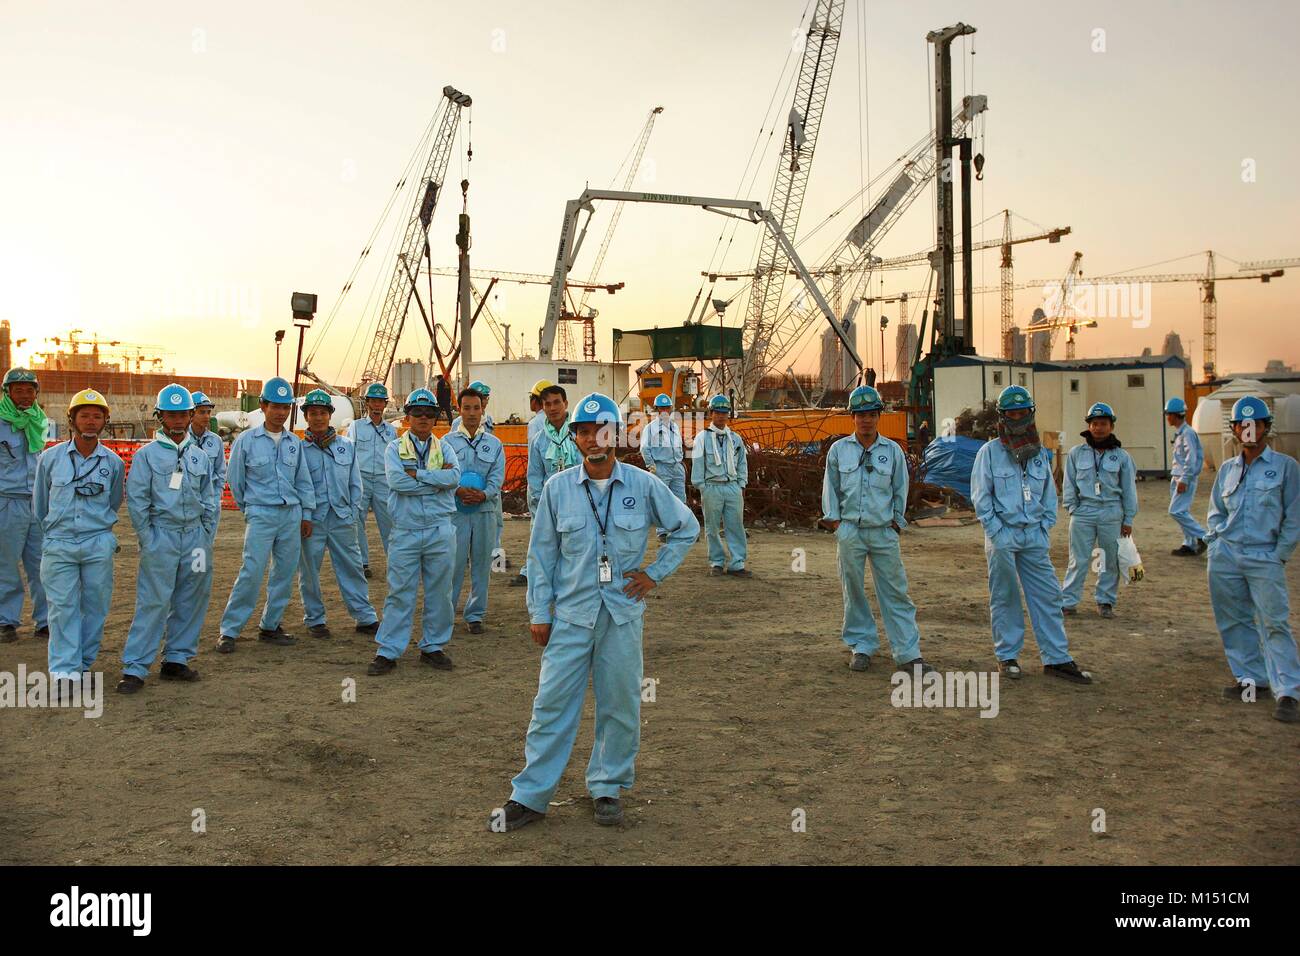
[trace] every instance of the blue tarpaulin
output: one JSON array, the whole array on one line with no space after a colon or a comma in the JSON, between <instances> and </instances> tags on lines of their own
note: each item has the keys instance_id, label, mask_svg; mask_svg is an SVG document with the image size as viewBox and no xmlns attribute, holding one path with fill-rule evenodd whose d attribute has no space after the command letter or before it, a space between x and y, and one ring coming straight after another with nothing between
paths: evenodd
<instances>
[{"instance_id":1,"label":"blue tarpaulin","mask_svg":"<svg viewBox=\"0 0 1300 956\"><path fill-rule=\"evenodd\" d=\"M937 437L926 446L923 457L925 472L924 480L930 483L951 488L969 501L971 493L970 483L974 460L979 450L986 441L963 436Z\"/></svg>"}]
</instances>

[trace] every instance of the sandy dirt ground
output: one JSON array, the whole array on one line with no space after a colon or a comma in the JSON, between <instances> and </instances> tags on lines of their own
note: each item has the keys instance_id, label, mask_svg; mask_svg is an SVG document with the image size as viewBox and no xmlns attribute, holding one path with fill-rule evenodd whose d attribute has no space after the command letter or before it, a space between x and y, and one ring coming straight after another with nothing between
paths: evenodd
<instances>
[{"instance_id":1,"label":"sandy dirt ground","mask_svg":"<svg viewBox=\"0 0 1300 956\"><path fill-rule=\"evenodd\" d=\"M204 679L193 686L150 681L134 698L112 693L134 601L136 542L123 513L115 595L99 664L106 676L105 712L99 720L60 710L0 710L0 862L72 864L784 863L877 864L1025 863L1294 864L1300 848L1300 728L1273 720L1271 703L1248 705L1219 699L1229 676L1209 609L1203 560L1170 557L1177 540L1163 481L1140 484L1141 512L1134 531L1148 568L1146 582L1122 590L1115 620L1099 619L1088 587L1080 616L1067 622L1073 654L1098 682L1082 688L1042 675L1030 637L1023 681L1001 683L999 716L981 719L976 710L894 708L887 652L864 674L847 670L833 537L811 532L750 534L752 581L710 578L703 540L649 601L645 657L656 700L642 705L642 746L623 828L594 826L582 777L592 740L590 692L575 753L546 820L513 834L488 833L487 814L504 802L520 762L541 653L528 639L524 593L494 576L486 633L471 637L459 622L450 648L457 669L439 673L417 664L414 647L387 678L364 676L374 643L353 631L325 565L333 640L307 638L296 595L284 621L301 643L285 649L245 641L235 656L216 656L217 623L238 567L243 518L227 511L220 528L213 599L196 664ZM981 531L974 527L909 530L902 545L927 657L946 670L988 670L993 665ZM19 643L0 646L0 671L45 667L45 649L24 626ZM507 521L505 546L517 556L526 544L527 522ZM1067 558L1065 521L1054 532L1053 560L1062 575ZM792 551L806 550L806 572L792 573ZM356 679L356 702L341 699L347 678ZM371 597L383 599L382 556ZM193 833L194 811L203 810L207 832ZM1093 832L1097 809L1105 812L1105 833ZM372 524L371 556L382 555ZM1195 506L1205 512L1207 481Z\"/></svg>"}]
</instances>

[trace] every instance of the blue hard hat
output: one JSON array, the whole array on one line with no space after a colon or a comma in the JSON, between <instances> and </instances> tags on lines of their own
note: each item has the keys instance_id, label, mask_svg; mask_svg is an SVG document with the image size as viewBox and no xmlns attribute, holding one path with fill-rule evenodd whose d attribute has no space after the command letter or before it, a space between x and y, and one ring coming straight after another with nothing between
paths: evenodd
<instances>
[{"instance_id":1,"label":"blue hard hat","mask_svg":"<svg viewBox=\"0 0 1300 956\"><path fill-rule=\"evenodd\" d=\"M285 379L281 377L273 377L265 382L259 400L279 404L284 404L288 405L293 403L294 398L291 384Z\"/></svg>"},{"instance_id":2,"label":"blue hard hat","mask_svg":"<svg viewBox=\"0 0 1300 956\"><path fill-rule=\"evenodd\" d=\"M485 489L486 485L484 477L477 472L469 471L462 471L458 485L481 491ZM476 512L482 507L482 503L466 504L457 497L455 501L455 506L460 513L470 514Z\"/></svg>"},{"instance_id":3,"label":"blue hard hat","mask_svg":"<svg viewBox=\"0 0 1300 956\"><path fill-rule=\"evenodd\" d=\"M851 413L877 411L883 411L884 407L880 394L873 386L863 385L854 389L849 396L848 408Z\"/></svg>"},{"instance_id":4,"label":"blue hard hat","mask_svg":"<svg viewBox=\"0 0 1300 956\"><path fill-rule=\"evenodd\" d=\"M729 399L726 395L718 394L711 398L708 405L710 411L731 411L731 404Z\"/></svg>"},{"instance_id":5,"label":"blue hard hat","mask_svg":"<svg viewBox=\"0 0 1300 956\"><path fill-rule=\"evenodd\" d=\"M178 384L172 383L160 390L156 400L155 411L194 411L195 403L190 391Z\"/></svg>"},{"instance_id":6,"label":"blue hard hat","mask_svg":"<svg viewBox=\"0 0 1300 956\"><path fill-rule=\"evenodd\" d=\"M1096 402L1088 410L1085 417L1085 422L1090 422L1095 418L1109 418L1114 425L1116 418L1112 408L1108 404L1101 402Z\"/></svg>"},{"instance_id":7,"label":"blue hard hat","mask_svg":"<svg viewBox=\"0 0 1300 956\"><path fill-rule=\"evenodd\" d=\"M382 382L372 382L366 388L363 395L363 399L370 399L375 398L387 400L389 396L388 390Z\"/></svg>"},{"instance_id":8,"label":"blue hard hat","mask_svg":"<svg viewBox=\"0 0 1300 956\"><path fill-rule=\"evenodd\" d=\"M438 404L434 395L428 388L417 388L410 393L404 407L404 411L409 412L414 407L422 407L437 408Z\"/></svg>"},{"instance_id":9,"label":"blue hard hat","mask_svg":"<svg viewBox=\"0 0 1300 956\"><path fill-rule=\"evenodd\" d=\"M621 411L618 405L610 398L602 394L593 392L580 399L576 405L576 409L571 418L569 428L574 429L579 423L621 424L622 420Z\"/></svg>"},{"instance_id":10,"label":"blue hard hat","mask_svg":"<svg viewBox=\"0 0 1300 956\"><path fill-rule=\"evenodd\" d=\"M490 396L491 392L490 387L481 381L475 380L467 386L468 389L476 392L486 399Z\"/></svg>"},{"instance_id":11,"label":"blue hard hat","mask_svg":"<svg viewBox=\"0 0 1300 956\"><path fill-rule=\"evenodd\" d=\"M302 403L304 410L309 407L323 407L333 411L334 409L332 399L328 392L322 389L314 389L307 394Z\"/></svg>"},{"instance_id":12,"label":"blue hard hat","mask_svg":"<svg viewBox=\"0 0 1300 956\"><path fill-rule=\"evenodd\" d=\"M672 398L666 393L660 393L655 398L653 403L656 408L672 409L674 405Z\"/></svg>"},{"instance_id":13,"label":"blue hard hat","mask_svg":"<svg viewBox=\"0 0 1300 956\"><path fill-rule=\"evenodd\" d=\"M215 408L214 402L210 399L201 391L195 391L191 393L194 406L196 409L200 407L208 407Z\"/></svg>"},{"instance_id":14,"label":"blue hard hat","mask_svg":"<svg viewBox=\"0 0 1300 956\"><path fill-rule=\"evenodd\" d=\"M1185 416L1187 411L1186 401L1180 397L1171 397L1166 403L1164 410L1165 414L1176 414Z\"/></svg>"},{"instance_id":15,"label":"blue hard hat","mask_svg":"<svg viewBox=\"0 0 1300 956\"><path fill-rule=\"evenodd\" d=\"M1021 409L1035 409L1034 401L1028 390L1018 385L1013 385L1005 388L1000 394L997 401L997 410L1002 411Z\"/></svg>"},{"instance_id":16,"label":"blue hard hat","mask_svg":"<svg viewBox=\"0 0 1300 956\"><path fill-rule=\"evenodd\" d=\"M1230 422L1235 423L1247 421L1255 421L1272 422L1272 414L1263 400L1253 396L1244 396L1235 402L1231 411Z\"/></svg>"}]
</instances>

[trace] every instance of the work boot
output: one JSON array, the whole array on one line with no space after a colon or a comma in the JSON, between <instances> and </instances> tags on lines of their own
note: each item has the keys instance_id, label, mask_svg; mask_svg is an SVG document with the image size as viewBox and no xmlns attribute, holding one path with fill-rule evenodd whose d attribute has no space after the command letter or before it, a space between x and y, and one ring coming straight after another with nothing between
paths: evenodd
<instances>
[{"instance_id":1,"label":"work boot","mask_svg":"<svg viewBox=\"0 0 1300 956\"><path fill-rule=\"evenodd\" d=\"M1076 616L1078 612L1076 606L1063 606L1062 611L1063 615L1068 616Z\"/></svg>"},{"instance_id":2,"label":"work boot","mask_svg":"<svg viewBox=\"0 0 1300 956\"><path fill-rule=\"evenodd\" d=\"M18 641L18 637L15 626L6 624L7 625L0 625L0 643L12 643Z\"/></svg>"},{"instance_id":3,"label":"work boot","mask_svg":"<svg viewBox=\"0 0 1300 956\"><path fill-rule=\"evenodd\" d=\"M519 573L508 582L508 586L514 587L525 586L527 585L527 577L523 573Z\"/></svg>"},{"instance_id":4,"label":"work boot","mask_svg":"<svg viewBox=\"0 0 1300 956\"><path fill-rule=\"evenodd\" d=\"M381 623L377 620L363 624L357 624L354 629L357 633L372 634L376 634Z\"/></svg>"},{"instance_id":5,"label":"work boot","mask_svg":"<svg viewBox=\"0 0 1300 956\"><path fill-rule=\"evenodd\" d=\"M1247 691L1253 689L1254 700L1272 698L1271 688L1265 685L1254 685L1243 682L1237 682L1223 689L1222 693L1223 699L1248 702Z\"/></svg>"},{"instance_id":6,"label":"work boot","mask_svg":"<svg viewBox=\"0 0 1300 956\"><path fill-rule=\"evenodd\" d=\"M1079 669L1076 663L1072 660L1060 664L1044 665L1044 673L1060 677L1075 683L1084 684L1092 684L1092 677L1090 673Z\"/></svg>"},{"instance_id":7,"label":"work boot","mask_svg":"<svg viewBox=\"0 0 1300 956\"><path fill-rule=\"evenodd\" d=\"M482 634L484 630L482 623L478 621L468 622L468 630L470 634Z\"/></svg>"},{"instance_id":8,"label":"work boot","mask_svg":"<svg viewBox=\"0 0 1300 956\"><path fill-rule=\"evenodd\" d=\"M369 564L364 564L362 569L364 577L368 580L372 578L372 573Z\"/></svg>"},{"instance_id":9,"label":"work boot","mask_svg":"<svg viewBox=\"0 0 1300 956\"><path fill-rule=\"evenodd\" d=\"M236 638L230 636L222 635L219 639L216 647L217 653L228 654L235 652L236 648Z\"/></svg>"},{"instance_id":10,"label":"work boot","mask_svg":"<svg viewBox=\"0 0 1300 956\"><path fill-rule=\"evenodd\" d=\"M999 660L999 671L1010 679L1017 680L1021 678L1023 673L1017 659Z\"/></svg>"},{"instance_id":11,"label":"work boot","mask_svg":"<svg viewBox=\"0 0 1300 956\"><path fill-rule=\"evenodd\" d=\"M1202 539L1198 539L1195 548L1195 554L1199 555L1203 553L1207 550L1207 543Z\"/></svg>"},{"instance_id":12,"label":"work boot","mask_svg":"<svg viewBox=\"0 0 1300 956\"><path fill-rule=\"evenodd\" d=\"M327 639L332 637L332 633L326 624L317 624L309 627L309 635L315 638Z\"/></svg>"},{"instance_id":13,"label":"work boot","mask_svg":"<svg viewBox=\"0 0 1300 956\"><path fill-rule=\"evenodd\" d=\"M1175 556L1194 556L1198 553L1195 549L1184 544L1178 548L1171 551L1171 554Z\"/></svg>"},{"instance_id":14,"label":"work boot","mask_svg":"<svg viewBox=\"0 0 1300 956\"><path fill-rule=\"evenodd\" d=\"M1274 716L1279 721L1291 723L1300 722L1300 702L1295 698L1288 696L1281 696L1277 700Z\"/></svg>"},{"instance_id":15,"label":"work boot","mask_svg":"<svg viewBox=\"0 0 1300 956\"><path fill-rule=\"evenodd\" d=\"M613 797L600 797L594 799L594 818L596 823L603 826L613 826L623 824L624 816L620 798Z\"/></svg>"},{"instance_id":16,"label":"work boot","mask_svg":"<svg viewBox=\"0 0 1300 956\"><path fill-rule=\"evenodd\" d=\"M509 832L544 818L545 814L533 810L513 800L509 800L499 811L495 811L489 816L488 829L494 832Z\"/></svg>"},{"instance_id":17,"label":"work boot","mask_svg":"<svg viewBox=\"0 0 1300 956\"><path fill-rule=\"evenodd\" d=\"M659 531L656 536L658 541L662 543L666 542L668 536L667 532L663 531Z\"/></svg>"},{"instance_id":18,"label":"work boot","mask_svg":"<svg viewBox=\"0 0 1300 956\"><path fill-rule=\"evenodd\" d=\"M296 644L296 639L284 631L281 626L277 626L274 630L259 629L259 641L277 646L290 646Z\"/></svg>"},{"instance_id":19,"label":"work boot","mask_svg":"<svg viewBox=\"0 0 1300 956\"><path fill-rule=\"evenodd\" d=\"M936 672L937 668L927 662L923 658L919 657L908 662L897 665L896 671L904 671L911 672L916 666L920 666L922 675L929 673Z\"/></svg>"},{"instance_id":20,"label":"work boot","mask_svg":"<svg viewBox=\"0 0 1300 956\"><path fill-rule=\"evenodd\" d=\"M868 670L870 666L870 655L863 653L853 652L849 664L850 670L857 672L864 672Z\"/></svg>"},{"instance_id":21,"label":"work boot","mask_svg":"<svg viewBox=\"0 0 1300 956\"><path fill-rule=\"evenodd\" d=\"M195 682L200 680L199 672L185 664L177 662L164 662L160 669L160 678L164 680L187 682Z\"/></svg>"},{"instance_id":22,"label":"work boot","mask_svg":"<svg viewBox=\"0 0 1300 956\"><path fill-rule=\"evenodd\" d=\"M49 640L50 632L48 625L45 625L37 628L34 633L35 638L43 640Z\"/></svg>"},{"instance_id":23,"label":"work boot","mask_svg":"<svg viewBox=\"0 0 1300 956\"><path fill-rule=\"evenodd\" d=\"M709 572L710 576L721 576L725 573L721 566L711 566Z\"/></svg>"},{"instance_id":24,"label":"work boot","mask_svg":"<svg viewBox=\"0 0 1300 956\"><path fill-rule=\"evenodd\" d=\"M753 573L749 569L743 568L732 570L727 570L726 574L737 577L748 579L753 577Z\"/></svg>"},{"instance_id":25,"label":"work boot","mask_svg":"<svg viewBox=\"0 0 1300 956\"><path fill-rule=\"evenodd\" d=\"M379 676L387 674L394 670L396 665L396 661L377 654L367 669L367 675L372 676Z\"/></svg>"},{"instance_id":26,"label":"work boot","mask_svg":"<svg viewBox=\"0 0 1300 956\"><path fill-rule=\"evenodd\" d=\"M1114 618L1113 606L1109 604L1099 604L1098 607L1100 616L1106 619L1110 619Z\"/></svg>"},{"instance_id":27,"label":"work boot","mask_svg":"<svg viewBox=\"0 0 1300 956\"><path fill-rule=\"evenodd\" d=\"M435 669L445 670L449 670L453 669L453 662L449 655L442 650L430 652L421 652L420 657L420 662L429 666Z\"/></svg>"},{"instance_id":28,"label":"work boot","mask_svg":"<svg viewBox=\"0 0 1300 956\"><path fill-rule=\"evenodd\" d=\"M134 675L124 674L116 686L116 691L121 694L133 694L143 689L145 683L143 679Z\"/></svg>"}]
</instances>

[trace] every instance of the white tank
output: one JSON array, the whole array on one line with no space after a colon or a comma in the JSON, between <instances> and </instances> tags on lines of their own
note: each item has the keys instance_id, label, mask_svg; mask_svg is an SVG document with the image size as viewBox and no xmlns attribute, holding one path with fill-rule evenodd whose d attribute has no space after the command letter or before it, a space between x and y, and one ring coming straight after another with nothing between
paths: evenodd
<instances>
[{"instance_id":1,"label":"white tank","mask_svg":"<svg viewBox=\"0 0 1300 956\"><path fill-rule=\"evenodd\" d=\"M1202 398L1197 404L1193 414L1191 424L1202 444L1206 462L1206 468L1217 470L1224 457L1223 410L1221 400Z\"/></svg>"},{"instance_id":2,"label":"white tank","mask_svg":"<svg viewBox=\"0 0 1300 956\"><path fill-rule=\"evenodd\" d=\"M1300 404L1300 394L1289 394L1275 399L1273 403L1273 415L1274 419L1272 430L1274 435L1272 447L1276 450L1293 457L1300 458Z\"/></svg>"}]
</instances>

